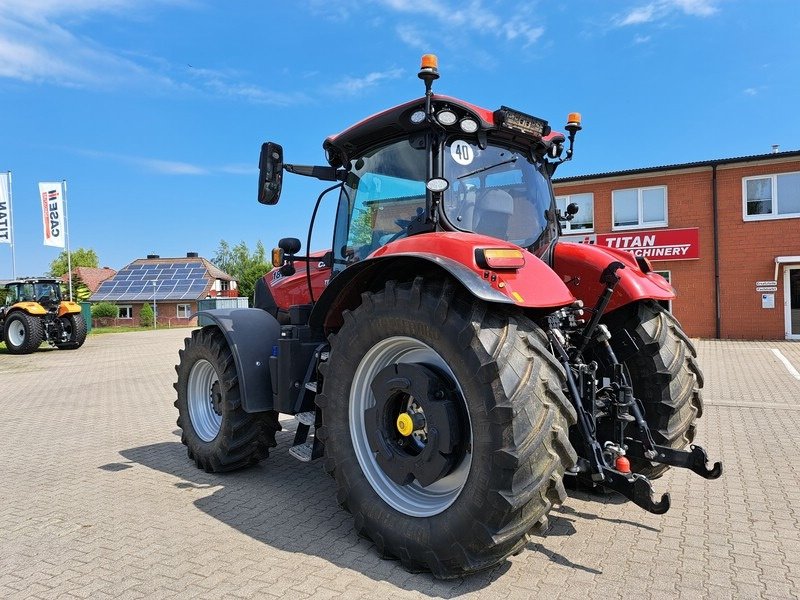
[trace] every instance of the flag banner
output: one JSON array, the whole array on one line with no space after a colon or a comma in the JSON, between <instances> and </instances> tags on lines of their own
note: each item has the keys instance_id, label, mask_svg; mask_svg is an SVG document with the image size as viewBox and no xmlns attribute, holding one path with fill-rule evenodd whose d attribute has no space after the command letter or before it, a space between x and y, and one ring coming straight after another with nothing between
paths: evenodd
<instances>
[{"instance_id":1,"label":"flag banner","mask_svg":"<svg viewBox=\"0 0 800 600\"><path fill-rule=\"evenodd\" d=\"M0 173L0 243L12 244L12 216L10 198L10 180L9 173Z\"/></svg>"},{"instance_id":2,"label":"flag banner","mask_svg":"<svg viewBox=\"0 0 800 600\"><path fill-rule=\"evenodd\" d=\"M63 187L61 182L42 182L38 183L42 209L44 230L44 245L65 248L64 208L63 197Z\"/></svg>"}]
</instances>

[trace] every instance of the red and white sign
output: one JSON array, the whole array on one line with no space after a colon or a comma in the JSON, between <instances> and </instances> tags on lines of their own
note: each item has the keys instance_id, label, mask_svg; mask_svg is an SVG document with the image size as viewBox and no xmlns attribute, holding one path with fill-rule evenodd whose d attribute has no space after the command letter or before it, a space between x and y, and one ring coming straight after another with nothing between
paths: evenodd
<instances>
[{"instance_id":1,"label":"red and white sign","mask_svg":"<svg viewBox=\"0 0 800 600\"><path fill-rule=\"evenodd\" d=\"M65 248L65 234L63 194L62 182L46 182L39 184L40 200L42 209L44 232L44 245Z\"/></svg>"},{"instance_id":2,"label":"red and white sign","mask_svg":"<svg viewBox=\"0 0 800 600\"><path fill-rule=\"evenodd\" d=\"M568 242L593 244L610 247L630 252L636 256L645 257L652 261L667 261L699 259L699 228L686 228L684 229L673 229L642 231L626 231L603 234L593 234L566 236L559 239Z\"/></svg>"}]
</instances>

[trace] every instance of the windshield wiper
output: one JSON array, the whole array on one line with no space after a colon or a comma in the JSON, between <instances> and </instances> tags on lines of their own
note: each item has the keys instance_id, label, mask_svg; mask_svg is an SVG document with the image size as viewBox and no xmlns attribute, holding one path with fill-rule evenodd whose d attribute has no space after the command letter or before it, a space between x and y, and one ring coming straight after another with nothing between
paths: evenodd
<instances>
[{"instance_id":1,"label":"windshield wiper","mask_svg":"<svg viewBox=\"0 0 800 600\"><path fill-rule=\"evenodd\" d=\"M480 168L460 176L456 179L461 179L501 166L508 164L515 163L518 157L514 156L513 158L488 166Z\"/></svg>"}]
</instances>

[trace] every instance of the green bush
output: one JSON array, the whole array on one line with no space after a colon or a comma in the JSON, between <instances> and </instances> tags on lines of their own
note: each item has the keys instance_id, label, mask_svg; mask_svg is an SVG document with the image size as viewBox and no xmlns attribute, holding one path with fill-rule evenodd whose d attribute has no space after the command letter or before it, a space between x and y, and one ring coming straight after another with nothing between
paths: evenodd
<instances>
[{"instance_id":1,"label":"green bush","mask_svg":"<svg viewBox=\"0 0 800 600\"><path fill-rule=\"evenodd\" d=\"M150 304L145 303L140 311L139 322L142 327L149 327L153 325L154 314L152 308Z\"/></svg>"},{"instance_id":2,"label":"green bush","mask_svg":"<svg viewBox=\"0 0 800 600\"><path fill-rule=\"evenodd\" d=\"M117 318L119 313L119 309L117 305L107 302L100 302L92 305L91 308L91 314L93 318Z\"/></svg>"}]
</instances>

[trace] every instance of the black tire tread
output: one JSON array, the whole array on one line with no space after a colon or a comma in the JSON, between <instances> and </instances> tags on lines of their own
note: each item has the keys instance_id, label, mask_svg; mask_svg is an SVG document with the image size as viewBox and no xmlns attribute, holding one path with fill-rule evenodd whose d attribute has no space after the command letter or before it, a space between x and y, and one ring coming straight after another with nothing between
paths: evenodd
<instances>
[{"instance_id":1,"label":"black tire tread","mask_svg":"<svg viewBox=\"0 0 800 600\"><path fill-rule=\"evenodd\" d=\"M10 354L14 354L19 355L32 353L38 349L44 339L44 329L41 317L34 316L20 310L17 310L6 316L4 324L4 336L6 347ZM8 339L8 330L11 324L14 320L18 320L22 321L26 330L25 341L19 346L13 346Z\"/></svg>"},{"instance_id":2,"label":"black tire tread","mask_svg":"<svg viewBox=\"0 0 800 600\"><path fill-rule=\"evenodd\" d=\"M385 530L375 526L351 502L365 485L372 492L367 479L338 476L336 443L350 444L350 440L326 439L325 469L336 478L338 499L343 507L353 513L356 531L373 541L381 554L399 559L405 568L412 572L430 571L438 578L453 578L492 566L522 549L529 539L528 533L542 523L553 504L563 502L566 496L562 483L563 471L575 463L576 455L568 439L567 429L575 422L574 410L561 391L564 374L559 364L550 356L545 333L519 311L487 305L458 290L452 283L428 284L418 277L412 282L388 282L382 291L365 294L361 306L345 314L343 331L351 322L356 328L375 312L403 315L419 311L430 321L459 331L457 340L472 364L476 378L494 388L494 403L484 407L499 442L490 459L492 466L487 472L489 480L483 510L477 514L471 531L449 530L449 538L440 540L431 548L418 547L395 529ZM347 335L341 331L330 337L331 357L323 391L316 399L325 421L335 397L331 392L337 369L333 365L338 353L349 352ZM322 435L332 438L327 427L323 426ZM431 519L445 515L451 508Z\"/></svg>"},{"instance_id":3,"label":"black tire tread","mask_svg":"<svg viewBox=\"0 0 800 600\"><path fill-rule=\"evenodd\" d=\"M179 395L174 404L179 413L177 424L182 429L181 440L187 447L188 456L199 468L209 472L228 472L255 464L269 455L269 449L276 446L275 433L281 430L277 412L249 413L242 410L237 371L232 354L222 333L214 326L192 331L191 336L185 340L184 349L179 350L180 363L175 367L179 379L173 386ZM186 382L198 349L209 351L212 364L216 363L218 378L224 392L223 422L217 438L211 442L204 442L193 431L187 407Z\"/></svg>"},{"instance_id":4,"label":"black tire tread","mask_svg":"<svg viewBox=\"0 0 800 600\"><path fill-rule=\"evenodd\" d=\"M655 443L676 449L682 449L693 442L696 435L696 421L703 413L702 390L703 376L697 361L697 349L686 335L677 319L654 301L643 301L634 305L622 314L609 322L613 342L615 330L626 328L640 347L640 352L626 360L625 364L631 376L634 393L642 402L645 409L645 415ZM632 458L631 464L634 471L652 479L660 477L670 467Z\"/></svg>"},{"instance_id":5,"label":"black tire tread","mask_svg":"<svg viewBox=\"0 0 800 600\"><path fill-rule=\"evenodd\" d=\"M76 349L81 347L85 342L87 335L87 326L83 316L79 313L74 313L67 316L67 318L71 321L72 331L72 335L70 340L64 343L56 344L56 347L60 349Z\"/></svg>"}]
</instances>

